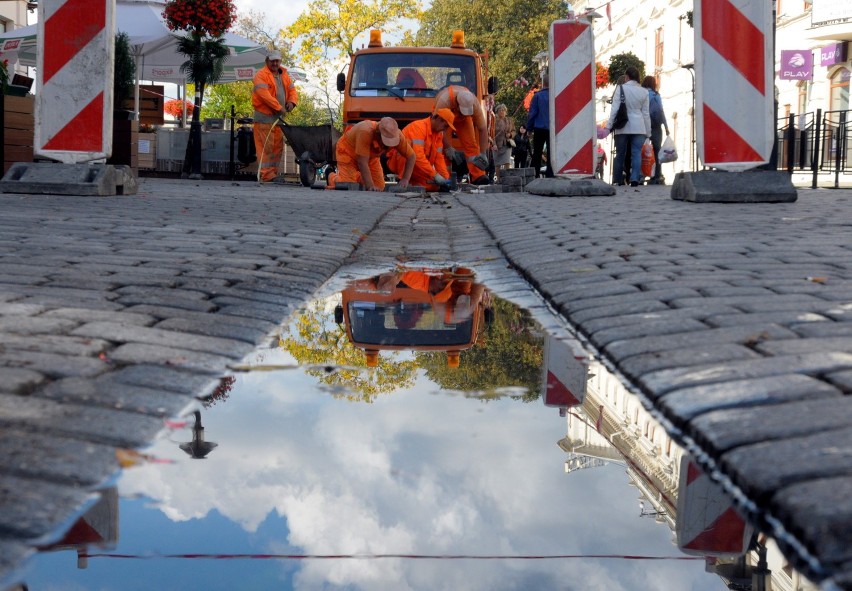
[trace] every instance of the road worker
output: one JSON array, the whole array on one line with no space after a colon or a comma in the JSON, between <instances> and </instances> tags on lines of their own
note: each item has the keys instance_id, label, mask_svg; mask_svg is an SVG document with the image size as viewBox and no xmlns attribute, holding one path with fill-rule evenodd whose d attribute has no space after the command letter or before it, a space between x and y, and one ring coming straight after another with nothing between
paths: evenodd
<instances>
[{"instance_id":1,"label":"road worker","mask_svg":"<svg viewBox=\"0 0 852 591\"><path fill-rule=\"evenodd\" d=\"M475 95L464 86L451 85L439 91L436 96L435 113L440 109L450 109L454 115L454 124L471 180L472 184L488 184L489 180L485 170L488 166L488 158L486 152L489 148L489 136L486 116ZM449 132L444 138L444 154L450 163L456 158Z\"/></svg>"},{"instance_id":2,"label":"road worker","mask_svg":"<svg viewBox=\"0 0 852 591\"><path fill-rule=\"evenodd\" d=\"M338 171L329 176L328 188L334 188L337 183L347 182L361 184L369 191L383 191L385 186L384 174L380 159L381 155L387 153L392 147L405 163L396 187L403 188L408 187L415 165L416 156L409 143L400 130L396 121L388 116L377 121L364 120L350 127L337 142L336 157Z\"/></svg>"},{"instance_id":3,"label":"road worker","mask_svg":"<svg viewBox=\"0 0 852 591\"><path fill-rule=\"evenodd\" d=\"M259 70L253 79L252 102L254 109L254 140L259 162L259 174L261 183L275 180L278 175L278 168L284 149L284 132L276 123L295 108L298 101L298 93L287 69L281 66L281 52L273 50L269 52L265 59L265 67Z\"/></svg>"},{"instance_id":4,"label":"road worker","mask_svg":"<svg viewBox=\"0 0 852 591\"><path fill-rule=\"evenodd\" d=\"M410 123L402 130L402 134L408 139L416 156L416 160L410 184L423 187L430 191L436 191L449 188L449 174L444 157L443 146L445 132L455 131L453 124L455 117L449 109L443 108L438 110L430 116ZM388 168L400 177L404 171L406 161L397 150L392 150L388 157Z\"/></svg>"}]
</instances>

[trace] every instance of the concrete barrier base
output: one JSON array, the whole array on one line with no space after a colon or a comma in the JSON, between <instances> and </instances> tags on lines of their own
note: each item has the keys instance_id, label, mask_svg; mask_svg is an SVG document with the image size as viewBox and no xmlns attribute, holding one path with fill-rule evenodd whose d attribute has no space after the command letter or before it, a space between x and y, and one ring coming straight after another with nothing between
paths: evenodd
<instances>
[{"instance_id":1,"label":"concrete barrier base","mask_svg":"<svg viewBox=\"0 0 852 591\"><path fill-rule=\"evenodd\" d=\"M672 187L671 199L702 203L766 203L793 202L797 200L797 191L788 175L781 171L764 171L756 170L740 172L729 172L717 170L708 170L693 172L681 172L676 174Z\"/></svg>"},{"instance_id":2,"label":"concrete barrier base","mask_svg":"<svg viewBox=\"0 0 852 591\"><path fill-rule=\"evenodd\" d=\"M567 196L611 196L616 194L616 188L599 179L571 179L555 177L556 178L539 178L529 181L525 187L526 192L542 196L552 196L556 197Z\"/></svg>"},{"instance_id":3,"label":"concrete barrier base","mask_svg":"<svg viewBox=\"0 0 852 591\"><path fill-rule=\"evenodd\" d=\"M70 164L47 162L39 162L33 163L19 162L12 165L0 182L0 192L5 193L56 195L102 196L137 194L138 184L131 168L125 165L113 165L88 163Z\"/></svg>"}]
</instances>

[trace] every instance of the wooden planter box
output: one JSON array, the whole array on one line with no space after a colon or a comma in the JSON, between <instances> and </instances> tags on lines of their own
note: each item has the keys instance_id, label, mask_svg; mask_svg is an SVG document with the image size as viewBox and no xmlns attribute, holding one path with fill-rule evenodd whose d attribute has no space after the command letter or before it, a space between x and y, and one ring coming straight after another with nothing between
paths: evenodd
<instances>
[{"instance_id":1,"label":"wooden planter box","mask_svg":"<svg viewBox=\"0 0 852 591\"><path fill-rule=\"evenodd\" d=\"M3 163L3 175L16 162L33 162L34 128L34 96L13 96L5 95L4 100L4 140Z\"/></svg>"}]
</instances>

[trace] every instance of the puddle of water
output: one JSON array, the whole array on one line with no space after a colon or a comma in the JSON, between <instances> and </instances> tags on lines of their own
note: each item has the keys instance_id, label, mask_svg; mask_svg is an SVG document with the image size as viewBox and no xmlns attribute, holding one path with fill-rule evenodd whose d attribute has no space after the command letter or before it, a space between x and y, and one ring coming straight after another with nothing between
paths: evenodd
<instances>
[{"instance_id":1,"label":"puddle of water","mask_svg":"<svg viewBox=\"0 0 852 591\"><path fill-rule=\"evenodd\" d=\"M737 557L709 557L716 551L729 551L751 537L743 522L715 494L665 432L611 374L563 335L545 334L528 313L491 294L464 273L436 273L421 277L378 277L310 305L295 317L276 348L259 351L243 370L226 379L196 414L170 423L166 434L140 457L125 457L130 467L54 550L41 553L26 566L21 578L32 589L315 589L531 589L574 588L607 590L668 589L718 590L747 569ZM798 581L769 540L771 578L785 577L786 588Z\"/></svg>"}]
</instances>

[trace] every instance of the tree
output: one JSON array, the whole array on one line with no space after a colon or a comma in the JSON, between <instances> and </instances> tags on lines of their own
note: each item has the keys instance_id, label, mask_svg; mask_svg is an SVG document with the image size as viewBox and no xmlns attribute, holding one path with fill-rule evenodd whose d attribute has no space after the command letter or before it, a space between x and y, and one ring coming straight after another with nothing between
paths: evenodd
<instances>
[{"instance_id":1,"label":"tree","mask_svg":"<svg viewBox=\"0 0 852 591\"><path fill-rule=\"evenodd\" d=\"M187 146L183 169L183 176L200 177L201 153L201 139L200 114L205 86L215 82L221 77L229 51L222 36L232 26L236 19L236 9L232 0L206 0L202 3L195 0L168 0L165 5L163 16L169 29L179 31L186 31L184 35L178 37L178 51L188 58L179 68L195 86L195 103L189 140Z\"/></svg>"},{"instance_id":2,"label":"tree","mask_svg":"<svg viewBox=\"0 0 852 591\"><path fill-rule=\"evenodd\" d=\"M529 89L520 84L514 86L513 81L522 78L534 80L538 77L534 56L547 48L548 31L551 22L566 15L569 5L563 0L541 0L531 3L526 0L506 0L502 2L494 2L487 0L474 0L460 3L453 0L434 0L421 19L421 26L417 36L417 45L448 46L453 29L465 30L466 45L480 52L489 51L489 74L497 76L500 82L500 89L496 96L496 101L507 105L510 114L517 116L522 106L523 97Z\"/></svg>"},{"instance_id":3,"label":"tree","mask_svg":"<svg viewBox=\"0 0 852 591\"><path fill-rule=\"evenodd\" d=\"M235 115L237 119L244 117L252 117L254 109L251 102L252 88L252 81L241 81L230 83L213 85L209 91L204 103L204 107L206 111L228 119L231 115L231 106L235 106ZM299 101L297 108L286 116L286 122L291 125L310 126L329 124L339 119L336 105L331 113L322 103L320 99L310 94L305 93L300 89Z\"/></svg>"},{"instance_id":4,"label":"tree","mask_svg":"<svg viewBox=\"0 0 852 591\"><path fill-rule=\"evenodd\" d=\"M633 66L639 70L639 82L644 78L645 66L644 62L637 56L631 52L624 52L626 53L615 54L610 57L608 69L608 79L611 84L616 84L618 79L627 72L628 67Z\"/></svg>"},{"instance_id":5,"label":"tree","mask_svg":"<svg viewBox=\"0 0 852 591\"><path fill-rule=\"evenodd\" d=\"M386 33L391 33L401 30L400 19L418 19L421 13L420 0L311 0L307 7L293 23L282 32L285 39L292 42L295 47L298 42L298 55L303 65L315 71L323 86L328 82L328 59L350 55L354 50L354 43L357 36L371 29L380 28Z\"/></svg>"},{"instance_id":6,"label":"tree","mask_svg":"<svg viewBox=\"0 0 852 591\"><path fill-rule=\"evenodd\" d=\"M329 387L334 396L354 401L371 402L380 394L390 393L398 389L411 388L414 383L416 364L414 360L399 359L400 352L386 352L382 355L376 368L368 369L363 352L350 343L343 327L334 324L329 314L323 311L318 302L297 315L294 332L289 330L280 338L280 346L288 351L299 363L307 366L306 373L317 378L319 382Z\"/></svg>"},{"instance_id":7,"label":"tree","mask_svg":"<svg viewBox=\"0 0 852 591\"><path fill-rule=\"evenodd\" d=\"M483 392L482 398L493 397L495 388L518 387L526 389L527 393L519 398L527 402L539 399L541 384L541 368L543 361L543 338L535 322L527 312L500 298L492 298L494 320L476 346L461 353L461 362L459 368L447 368L445 353L417 353L416 358L420 367L426 370L426 375L441 387L447 389Z\"/></svg>"}]
</instances>

